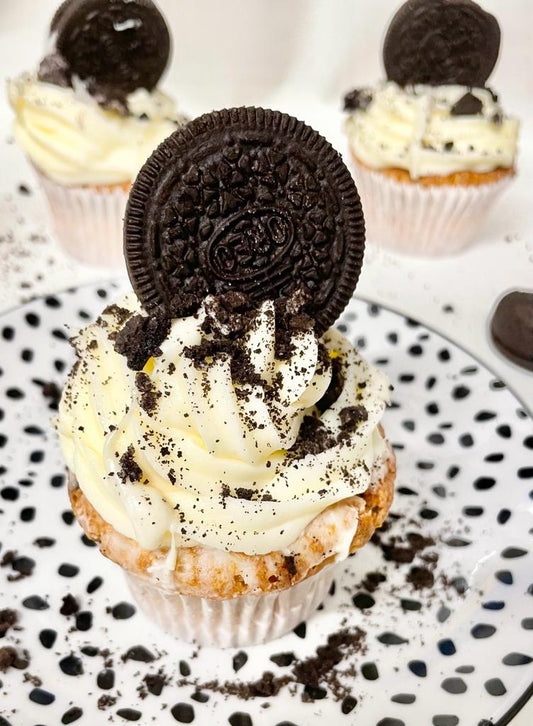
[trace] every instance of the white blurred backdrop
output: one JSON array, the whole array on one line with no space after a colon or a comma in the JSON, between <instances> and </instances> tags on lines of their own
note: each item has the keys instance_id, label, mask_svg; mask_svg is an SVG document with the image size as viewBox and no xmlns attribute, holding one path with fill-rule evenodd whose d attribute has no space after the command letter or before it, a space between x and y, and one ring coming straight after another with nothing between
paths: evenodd
<instances>
[{"instance_id":1,"label":"white blurred backdrop","mask_svg":"<svg viewBox=\"0 0 533 726\"><path fill-rule=\"evenodd\" d=\"M173 56L163 85L176 94L186 109L193 113L230 105L251 104L275 105L289 111L304 100L317 105L334 102L352 86L373 82L382 76L381 43L389 19L399 4L399 0L157 0L171 28L174 40ZM489 84L502 91L505 107L522 114L530 106L533 95L533 58L531 35L533 23L533 0L482 0L483 7L498 17L502 30L502 46L499 63ZM47 26L60 0L0 0L1 57L3 77L34 67L42 54Z\"/></svg>"}]
</instances>

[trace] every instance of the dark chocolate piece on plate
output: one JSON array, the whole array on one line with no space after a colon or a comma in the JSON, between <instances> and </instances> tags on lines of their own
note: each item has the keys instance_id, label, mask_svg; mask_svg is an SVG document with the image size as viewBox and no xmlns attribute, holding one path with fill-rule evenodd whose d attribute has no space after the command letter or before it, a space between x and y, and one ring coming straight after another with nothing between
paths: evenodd
<instances>
[{"instance_id":1,"label":"dark chocolate piece on plate","mask_svg":"<svg viewBox=\"0 0 533 726\"><path fill-rule=\"evenodd\" d=\"M277 111L243 107L212 112L194 120L165 140L146 162L133 185L125 215L124 240L126 261L132 285L147 312L162 305L173 318L193 314L207 295L236 291L247 294L255 304L266 299L290 298L294 292L304 293L307 301L304 312L312 317L320 334L332 324L348 302L357 283L364 251L364 220L356 186L340 156L322 136L301 121Z\"/></svg>"},{"instance_id":2,"label":"dark chocolate piece on plate","mask_svg":"<svg viewBox=\"0 0 533 726\"><path fill-rule=\"evenodd\" d=\"M66 73L70 83L75 75L86 82L89 91L100 103L110 105L114 101L123 104L127 95L139 88L154 89L164 71L170 54L170 35L164 19L152 0L67 0L57 10L52 21L51 31L55 39L55 51L43 60L39 73L39 79L55 83L61 80L63 86Z\"/></svg>"},{"instance_id":3,"label":"dark chocolate piece on plate","mask_svg":"<svg viewBox=\"0 0 533 726\"><path fill-rule=\"evenodd\" d=\"M418 84L440 85L453 84L475 87L483 87L490 75L498 58L500 43L500 29L496 19L471 0L409 0L399 8L391 22L384 42L383 55L385 68L388 79L401 85Z\"/></svg>"},{"instance_id":4,"label":"dark chocolate piece on plate","mask_svg":"<svg viewBox=\"0 0 533 726\"><path fill-rule=\"evenodd\" d=\"M512 291L502 298L497 305L493 315L490 328L493 341L502 354L516 364L533 372L533 292Z\"/></svg>"}]
</instances>

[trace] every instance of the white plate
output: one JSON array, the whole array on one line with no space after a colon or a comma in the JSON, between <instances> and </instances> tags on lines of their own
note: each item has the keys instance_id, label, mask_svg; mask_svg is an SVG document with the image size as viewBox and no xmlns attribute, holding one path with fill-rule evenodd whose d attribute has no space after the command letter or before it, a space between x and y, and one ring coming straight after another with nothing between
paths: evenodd
<instances>
[{"instance_id":1,"label":"white plate","mask_svg":"<svg viewBox=\"0 0 533 726\"><path fill-rule=\"evenodd\" d=\"M115 292L111 284L81 288L29 303L0 317L1 352L0 367L0 557L16 549L18 559L0 569L0 607L18 610L20 630L10 629L0 644L28 650L30 665L0 674L0 726L125 723L186 723L257 726L333 724L390 726L506 724L530 695L533 676L533 599L531 542L533 530L533 426L521 403L481 364L441 336L393 312L355 300L339 323L369 359L386 369L395 388L394 405L386 414L385 427L398 455L397 493L392 512L401 516L381 538L386 545L393 535L403 541L411 531L436 540L410 563L386 562L382 548L372 543L340 567L335 592L302 630L269 644L246 649L247 661L236 674L233 666L234 650L199 649L173 640L156 630L139 611L124 620L115 616L129 615L128 607L112 608L131 601L120 571L84 539L69 510L64 481L64 467L49 420L53 413L42 393L42 382L62 382L73 357L64 334L64 324L80 325L96 315ZM324 699L302 701L303 686L291 684L272 698L238 699L203 689L210 698L204 703L191 699L195 685L177 685L177 680L252 682L269 669L276 677L292 673L293 665L279 667L269 656L292 651L299 660L310 656L341 626L365 630L361 649L338 663L339 680L358 702L349 713L327 685ZM408 580L411 566L428 566L420 558L434 552L438 557L433 572L435 586L416 591ZM170 681L159 696L137 692L145 675L162 669ZM140 644L155 656L154 662L123 661L121 655ZM370 598L361 582L371 570L387 576ZM77 599L82 615L60 615L62 600L69 593ZM97 707L102 695L117 700L103 711ZM30 569L33 574L13 582L17 569ZM91 655L91 648L108 649L108 655Z\"/></svg>"}]
</instances>

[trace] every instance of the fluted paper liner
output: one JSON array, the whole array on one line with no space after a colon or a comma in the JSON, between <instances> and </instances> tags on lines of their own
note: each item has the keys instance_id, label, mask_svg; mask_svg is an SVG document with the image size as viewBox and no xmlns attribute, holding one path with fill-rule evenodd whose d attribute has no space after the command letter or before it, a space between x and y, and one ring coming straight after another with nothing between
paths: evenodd
<instances>
[{"instance_id":1,"label":"fluted paper liner","mask_svg":"<svg viewBox=\"0 0 533 726\"><path fill-rule=\"evenodd\" d=\"M70 255L85 264L108 267L120 268L124 266L123 251L123 221L129 190L123 186L95 187L68 186L59 184L37 171L41 185L48 199L54 230L61 247Z\"/></svg>"},{"instance_id":2,"label":"fluted paper liner","mask_svg":"<svg viewBox=\"0 0 533 726\"><path fill-rule=\"evenodd\" d=\"M336 565L328 565L316 574L287 589L260 595L249 595L227 599L209 599L165 590L152 580L125 571L125 575L135 600L148 618L166 632L186 642L195 642L200 645L220 647L239 647L266 642L284 635L310 616L325 598L331 585L336 569Z\"/></svg>"},{"instance_id":3,"label":"fluted paper liner","mask_svg":"<svg viewBox=\"0 0 533 726\"><path fill-rule=\"evenodd\" d=\"M356 183L358 187L363 205L369 243L401 253L424 256L443 256L456 253L475 243L487 215L498 197L509 184L512 176L491 183L461 186L451 184L425 187L415 183L399 182L378 171L371 170L354 162Z\"/></svg>"}]
</instances>

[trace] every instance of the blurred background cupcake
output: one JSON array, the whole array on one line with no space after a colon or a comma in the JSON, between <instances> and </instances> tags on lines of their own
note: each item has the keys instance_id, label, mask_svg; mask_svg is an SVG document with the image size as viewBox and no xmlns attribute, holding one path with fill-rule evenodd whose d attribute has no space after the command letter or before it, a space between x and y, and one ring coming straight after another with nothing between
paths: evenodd
<instances>
[{"instance_id":1,"label":"blurred background cupcake","mask_svg":"<svg viewBox=\"0 0 533 726\"><path fill-rule=\"evenodd\" d=\"M131 183L144 162L156 146L187 119L176 111L174 100L157 88L170 56L170 35L164 18L151 0L67 0L58 9L50 25L49 50L35 73L24 73L8 82L8 97L15 115L15 137L34 167L48 199L57 238L66 251L85 263L109 266L122 266L122 221Z\"/></svg>"},{"instance_id":2,"label":"blurred background cupcake","mask_svg":"<svg viewBox=\"0 0 533 726\"><path fill-rule=\"evenodd\" d=\"M398 11L392 20L385 38L383 53L387 80L370 87L356 89L345 96L344 106L349 115L345 127L356 168L356 177L364 205L369 241L396 251L424 255L443 255L457 252L472 242L494 201L514 176L519 124L517 119L505 115L495 92L485 85L499 57L500 30L496 19L470 0L409 0Z\"/></svg>"}]
</instances>

